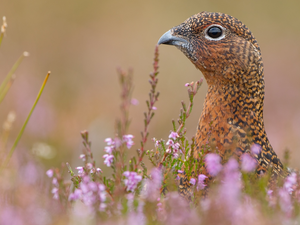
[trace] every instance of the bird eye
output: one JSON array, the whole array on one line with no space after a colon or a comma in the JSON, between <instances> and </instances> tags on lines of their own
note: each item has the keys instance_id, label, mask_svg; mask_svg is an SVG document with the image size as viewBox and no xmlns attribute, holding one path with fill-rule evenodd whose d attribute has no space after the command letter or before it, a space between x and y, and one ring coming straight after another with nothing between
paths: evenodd
<instances>
[{"instance_id":1,"label":"bird eye","mask_svg":"<svg viewBox=\"0 0 300 225\"><path fill-rule=\"evenodd\" d=\"M212 38L214 39L218 38L222 35L223 31L220 27L214 26L210 27L207 31L207 35Z\"/></svg>"}]
</instances>

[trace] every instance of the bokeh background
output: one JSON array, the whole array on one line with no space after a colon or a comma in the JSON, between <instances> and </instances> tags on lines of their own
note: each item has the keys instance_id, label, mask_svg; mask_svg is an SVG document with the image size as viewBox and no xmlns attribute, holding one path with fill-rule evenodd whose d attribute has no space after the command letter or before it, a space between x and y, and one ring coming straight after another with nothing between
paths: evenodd
<instances>
[{"instance_id":1,"label":"bokeh background","mask_svg":"<svg viewBox=\"0 0 300 225\"><path fill-rule=\"evenodd\" d=\"M148 97L149 89L148 76L151 71L154 48L160 36L170 28L181 23L190 16L201 11L216 11L229 14L241 20L251 29L261 46L265 68L266 95L264 112L266 131L275 150L282 159L285 148L291 151L291 166L299 168L300 152L300 48L299 38L300 32L300 2L275 0L271 1L251 0L253 1L235 0L160 1L114 0L59 0L0 0L0 16L6 16L8 24L7 33L0 49L0 79L2 80L18 57L25 51L30 52L30 57L26 58L16 72L17 78L3 103L0 106L0 123L4 122L9 112L14 109L17 117L7 147L11 146L31 107L46 74L49 69L52 73L42 96L16 151L28 151L47 168L58 166L63 162L70 161L72 166L76 166L76 161L81 151L80 131L85 129L89 130L92 142L92 148L98 162L102 162L104 144L103 140L114 135L115 118L119 117L120 93L116 68L120 67L124 69L134 68L134 90L133 97L139 101L139 105L130 107L132 122L129 132L135 136L135 149L139 147L140 132L143 127L143 113L146 109L145 101ZM185 83L198 80L203 76L176 47L160 46L160 69L158 89L161 93L150 131L150 137L167 139L171 127L171 119L177 119L182 100L188 101ZM197 95L193 113L187 124L189 138L194 135L207 88L205 82ZM153 148L151 141L147 148Z\"/></svg>"}]
</instances>

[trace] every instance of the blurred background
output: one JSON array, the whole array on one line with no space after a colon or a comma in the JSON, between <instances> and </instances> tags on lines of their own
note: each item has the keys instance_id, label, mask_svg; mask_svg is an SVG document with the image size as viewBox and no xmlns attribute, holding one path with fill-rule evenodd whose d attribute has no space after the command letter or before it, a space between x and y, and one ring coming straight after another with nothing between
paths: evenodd
<instances>
[{"instance_id":1,"label":"blurred background","mask_svg":"<svg viewBox=\"0 0 300 225\"><path fill-rule=\"evenodd\" d=\"M113 136L115 119L120 116L120 88L116 71L117 66L125 69L134 68L134 96L139 102L138 106L132 106L130 110L132 121L129 133L135 136L135 148L139 148L140 131L143 127L143 113L146 109L145 101L148 97L149 89L148 76L152 69L154 48L161 35L172 27L179 24L192 15L202 11L215 11L229 14L239 19L249 27L259 42L264 59L266 89L264 117L267 134L275 150L282 159L285 148L291 151L291 166L299 168L300 152L300 47L299 39L300 29L299 1L283 1L279 0L267 1L254 0L250 1L199 0L195 1L161 1L156 0L148 1L125 0L121 1L87 0L78 0L49 1L41 0L0 0L0 16L6 16L8 25L7 32L0 49L0 79L2 80L23 51L28 51L31 55L23 61L16 73L17 78L1 106L0 123L4 123L9 112L15 110L16 118L9 140L9 149L27 116L48 70L52 72L43 94L32 116L16 151L30 151L47 169L67 161L74 167L82 148L80 131L86 129L90 132L92 147L98 163L103 161L104 138ZM203 76L176 47L160 46L159 78L158 89L161 94L157 106L156 114L151 124L150 137L167 139L172 126L171 119L178 119L181 100L188 101L185 83L198 80ZM197 122L201 112L207 86L205 81L197 96L193 113L187 124L189 138L195 134ZM147 149L154 148L150 140Z\"/></svg>"}]
</instances>

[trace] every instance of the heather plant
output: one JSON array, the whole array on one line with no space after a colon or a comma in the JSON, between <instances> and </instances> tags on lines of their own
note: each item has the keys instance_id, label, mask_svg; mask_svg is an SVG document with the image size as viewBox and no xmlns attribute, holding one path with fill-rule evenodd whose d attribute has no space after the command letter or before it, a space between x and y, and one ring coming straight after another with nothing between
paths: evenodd
<instances>
[{"instance_id":1,"label":"heather plant","mask_svg":"<svg viewBox=\"0 0 300 225\"><path fill-rule=\"evenodd\" d=\"M147 110L144 114L144 128L141 134L141 144L137 151L137 155L128 159L129 151L136 147L133 135L128 134L130 119L128 108L132 102L132 70L127 73L118 69L119 78L122 89L121 119L116 122L116 136L104 139L106 145L103 156L104 164L112 169L112 175L104 175L101 169L96 167L96 160L93 156L87 130L81 133L84 147L83 154L79 155L84 165L77 167L75 173L67 162L68 170L71 176L71 186L64 180L59 181L58 177L62 177L56 169L56 177L51 169L46 174L52 178L52 194L54 199L71 203L72 204L63 203L73 208L80 202L82 207L88 208L88 215L93 217L97 223L101 223L160 224L251 224L256 223L269 224L279 224L298 220L300 199L299 176L298 172L291 172L288 177L271 186L268 182L270 173L258 178L255 173L257 162L252 155L260 153L260 146L253 145L250 152L244 154L240 163L233 157L223 164L216 150L210 149L210 142L205 147L211 153L200 155L201 160L195 163L191 156L194 145L194 137L189 139L186 135L185 123L192 111L195 96L203 80L184 84L188 89L189 103L187 107L183 101L177 124L172 119L168 140L152 138L154 148L146 151L145 146L149 136L148 127L154 115L155 105L159 95L156 91L158 80L158 50L156 46L154 62L154 72L150 74L150 83L151 87L149 98L146 102ZM181 173L187 173L193 192L192 201L188 202L177 193L178 178ZM214 183L207 189L206 182L207 176L201 173L200 167L205 165ZM152 165L147 167L146 159L150 161ZM191 173L192 168L200 173Z\"/></svg>"},{"instance_id":2,"label":"heather plant","mask_svg":"<svg viewBox=\"0 0 300 225\"><path fill-rule=\"evenodd\" d=\"M83 146L82 153L78 156L81 161L80 165L64 162L60 168L49 168L45 172L42 166L33 159L30 154L23 151L14 151L16 144L5 162L1 164L0 191L1 196L0 213L0 224L174 224L299 224L300 182L298 171L291 171L288 177L281 179L276 183L269 184L270 173L257 178L256 171L257 162L253 155L260 153L260 145L253 145L250 152L245 153L239 162L234 158L229 158L227 162L222 162L217 150L211 147L209 141L203 149L197 162L193 160L194 137L187 137L186 121L192 113L195 97L202 83L202 79L196 82L187 83L181 87L187 88L189 104L182 102L178 120L170 120L170 132L166 141L148 132L154 115L163 111L156 108L155 103L159 100L158 83L158 47L156 46L154 55L153 70L149 78L150 88L149 97L146 101L146 110L142 124L140 141L130 133L130 106L136 104L136 100L132 98L133 88L133 70L125 71L118 69L118 73L121 90L120 118L115 123L115 135L104 139L105 146L102 158L95 158L93 152L100 149L93 149L89 137L89 132L85 130L80 132ZM177 191L178 181L181 173L186 173L190 183L193 194L191 201L182 198ZM210 187L206 186L207 175L201 173L201 168L204 164L213 181ZM100 161L104 162L104 166L111 171L106 174L100 166ZM6 122L10 127L14 119L11 113ZM1 140L7 140L7 132L3 132ZM288 167L288 153L284 164ZM21 135L25 128L28 119L22 129ZM208 154L204 155L204 150L209 150ZM9 161L14 152L14 160ZM0 45L3 36L1 32Z\"/></svg>"}]
</instances>

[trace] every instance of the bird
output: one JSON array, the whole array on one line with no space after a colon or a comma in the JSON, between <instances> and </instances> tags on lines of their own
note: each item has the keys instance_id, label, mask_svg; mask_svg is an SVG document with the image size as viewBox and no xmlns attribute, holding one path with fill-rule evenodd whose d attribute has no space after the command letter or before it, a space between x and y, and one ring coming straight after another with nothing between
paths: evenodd
<instances>
[{"instance_id":1,"label":"bird","mask_svg":"<svg viewBox=\"0 0 300 225\"><path fill-rule=\"evenodd\" d=\"M179 25L172 28L161 36L157 44L172 45L178 48L202 73L207 83L208 87L201 115L199 120L195 137L195 147L190 153L196 163L200 158L211 152L216 152L221 158L221 163L224 164L233 156L240 162L242 154L251 153L257 162L256 174L259 177L271 170L271 177L285 177L288 173L270 144L264 126L263 111L265 91L264 70L261 51L257 41L250 30L239 20L229 15L222 13L204 11L192 16ZM190 177L183 173L180 177L178 188L181 195L191 197ZM202 173L208 175L207 183L211 178L204 163L201 169ZM258 144L261 150L258 154L252 152L251 147Z\"/></svg>"}]
</instances>

